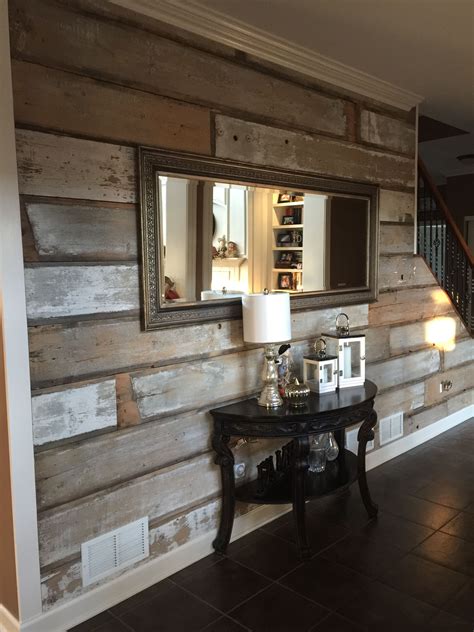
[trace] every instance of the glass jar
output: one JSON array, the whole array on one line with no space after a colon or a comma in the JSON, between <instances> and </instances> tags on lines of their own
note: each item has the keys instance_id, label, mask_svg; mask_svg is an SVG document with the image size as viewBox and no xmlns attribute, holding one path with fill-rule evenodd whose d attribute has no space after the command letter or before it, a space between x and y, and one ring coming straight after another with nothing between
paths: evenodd
<instances>
[{"instance_id":1,"label":"glass jar","mask_svg":"<svg viewBox=\"0 0 474 632\"><path fill-rule=\"evenodd\" d=\"M333 461L338 458L339 452L339 447L332 432L331 432L326 435L327 438L326 443L326 457L328 461Z\"/></svg>"},{"instance_id":2,"label":"glass jar","mask_svg":"<svg viewBox=\"0 0 474 632\"><path fill-rule=\"evenodd\" d=\"M326 465L326 435L323 434L319 435L312 436L309 458L309 471L315 473L321 473L325 471Z\"/></svg>"}]
</instances>

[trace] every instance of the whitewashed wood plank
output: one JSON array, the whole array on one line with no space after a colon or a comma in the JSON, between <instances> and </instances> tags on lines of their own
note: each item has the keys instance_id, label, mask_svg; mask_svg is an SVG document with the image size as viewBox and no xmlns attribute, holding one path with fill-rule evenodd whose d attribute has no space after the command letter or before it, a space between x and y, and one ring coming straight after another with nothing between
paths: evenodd
<instances>
[{"instance_id":1,"label":"whitewashed wood plank","mask_svg":"<svg viewBox=\"0 0 474 632\"><path fill-rule=\"evenodd\" d=\"M118 84L134 86L150 92L233 111L242 111L253 117L275 119L287 125L321 131L343 136L346 130L346 118L343 100L323 95L316 91L233 61L203 51L201 47L187 46L156 35L148 29L137 30L115 20L101 20L89 14L80 14L47 2L32 3L27 0L16 0L12 22L11 36L13 56L55 68L61 68ZM31 23L36 24L34 29L30 28Z\"/></svg>"},{"instance_id":2,"label":"whitewashed wood plank","mask_svg":"<svg viewBox=\"0 0 474 632\"><path fill-rule=\"evenodd\" d=\"M445 351L444 356L444 366L447 370L460 364L470 362L474 362L474 340L470 337L463 340L456 341L454 348ZM464 332L464 327L459 318L456 318L459 328ZM473 375L474 373L474 367L473 369ZM474 380L474 374L473 376L473 382Z\"/></svg>"},{"instance_id":3,"label":"whitewashed wood plank","mask_svg":"<svg viewBox=\"0 0 474 632\"><path fill-rule=\"evenodd\" d=\"M415 197L414 193L410 193L380 189L379 208L379 217L380 221L408 222L412 224L414 220L415 204Z\"/></svg>"},{"instance_id":4,"label":"whitewashed wood plank","mask_svg":"<svg viewBox=\"0 0 474 632\"><path fill-rule=\"evenodd\" d=\"M439 326L442 332L447 328L454 333L456 346L463 343L456 343L457 337L463 333L461 320L454 314L449 316L414 322L405 325L395 326L390 329L390 347L391 355L396 355L409 352L422 347L431 346L436 342L433 337L433 325L437 330ZM446 351L445 358L449 357L452 351ZM448 340L447 342L449 347L452 341ZM441 344L441 349L445 346ZM460 353L462 358L462 349ZM453 357L455 364L457 362Z\"/></svg>"},{"instance_id":5,"label":"whitewashed wood plank","mask_svg":"<svg viewBox=\"0 0 474 632\"><path fill-rule=\"evenodd\" d=\"M292 132L221 115L216 115L216 156L258 165L271 166L326 175L334 177L373 182L387 186L395 186L414 187L415 164L413 159L369 149L343 141L333 140L308 134Z\"/></svg>"},{"instance_id":6,"label":"whitewashed wood plank","mask_svg":"<svg viewBox=\"0 0 474 632\"><path fill-rule=\"evenodd\" d=\"M435 278L422 258L418 256L408 255L395 255L393 256L381 256L379 260L379 278L378 282L380 290L431 285L435 286L436 282Z\"/></svg>"},{"instance_id":7,"label":"whitewashed wood plank","mask_svg":"<svg viewBox=\"0 0 474 632\"><path fill-rule=\"evenodd\" d=\"M369 305L369 326L374 326L405 323L432 318L439 315L452 314L453 310L451 303L445 292L434 285L433 287L402 289L395 291L385 292L379 295L377 302Z\"/></svg>"},{"instance_id":8,"label":"whitewashed wood plank","mask_svg":"<svg viewBox=\"0 0 474 632\"><path fill-rule=\"evenodd\" d=\"M382 223L380 227L379 248L379 253L383 255L404 254L408 253L413 254L414 250L414 242L415 230L414 225L408 224L390 224Z\"/></svg>"},{"instance_id":9,"label":"whitewashed wood plank","mask_svg":"<svg viewBox=\"0 0 474 632\"><path fill-rule=\"evenodd\" d=\"M193 413L156 422L152 422L110 434L92 437L87 440L37 453L35 458L38 504L40 510L66 503L170 465L175 462L184 460L209 449L212 425L209 415L205 412Z\"/></svg>"},{"instance_id":10,"label":"whitewashed wood plank","mask_svg":"<svg viewBox=\"0 0 474 632\"><path fill-rule=\"evenodd\" d=\"M389 327L379 327L377 328L371 328L363 330L359 333L364 333L366 337L366 363L379 361L383 359L387 359L390 355L389 342Z\"/></svg>"},{"instance_id":11,"label":"whitewashed wood plank","mask_svg":"<svg viewBox=\"0 0 474 632\"><path fill-rule=\"evenodd\" d=\"M474 401L474 388L470 390L460 393L440 403L424 409L412 416L409 420L409 426L410 432L414 432L430 425L460 410L473 405Z\"/></svg>"},{"instance_id":12,"label":"whitewashed wood plank","mask_svg":"<svg viewBox=\"0 0 474 632\"><path fill-rule=\"evenodd\" d=\"M367 365L366 373L368 378L376 383L380 391L421 379L427 376L438 371L440 367L440 357L438 349L429 349L379 362Z\"/></svg>"},{"instance_id":13,"label":"whitewashed wood plank","mask_svg":"<svg viewBox=\"0 0 474 632\"><path fill-rule=\"evenodd\" d=\"M25 269L27 312L28 317L32 322L46 319L120 312L128 312L140 309L138 269L137 264L95 265L61 265L36 265Z\"/></svg>"},{"instance_id":14,"label":"whitewashed wood plank","mask_svg":"<svg viewBox=\"0 0 474 632\"><path fill-rule=\"evenodd\" d=\"M136 202L138 185L136 170L136 150L129 147L27 130L16 129L18 173L20 193L41 196L60 197L117 202Z\"/></svg>"},{"instance_id":15,"label":"whitewashed wood plank","mask_svg":"<svg viewBox=\"0 0 474 632\"><path fill-rule=\"evenodd\" d=\"M416 143L416 136L414 126L405 121L400 120L368 110L362 109L360 116L360 129L361 139L366 142L384 147L414 156Z\"/></svg>"},{"instance_id":16,"label":"whitewashed wood plank","mask_svg":"<svg viewBox=\"0 0 474 632\"><path fill-rule=\"evenodd\" d=\"M138 209L126 207L104 207L73 203L51 203L26 201L24 205L33 233L37 253L42 260L72 261L77 260L110 260L137 260Z\"/></svg>"},{"instance_id":17,"label":"whitewashed wood plank","mask_svg":"<svg viewBox=\"0 0 474 632\"><path fill-rule=\"evenodd\" d=\"M115 379L100 382L70 387L51 392L36 394L32 397L33 436L35 445L41 445L103 429L117 426Z\"/></svg>"},{"instance_id":18,"label":"whitewashed wood plank","mask_svg":"<svg viewBox=\"0 0 474 632\"><path fill-rule=\"evenodd\" d=\"M468 364L457 367L451 369L430 377L425 380L425 405L429 406L437 403L444 399L452 397L461 392L474 388L474 372L472 364ZM452 388L448 391L440 391L441 381L448 381L452 382Z\"/></svg>"},{"instance_id":19,"label":"whitewashed wood plank","mask_svg":"<svg viewBox=\"0 0 474 632\"><path fill-rule=\"evenodd\" d=\"M424 406L424 383L421 381L414 384L402 386L397 386L393 389L377 395L375 402L375 409L378 415L379 420L398 412L403 412L404 414L411 413L417 409Z\"/></svg>"}]
</instances>

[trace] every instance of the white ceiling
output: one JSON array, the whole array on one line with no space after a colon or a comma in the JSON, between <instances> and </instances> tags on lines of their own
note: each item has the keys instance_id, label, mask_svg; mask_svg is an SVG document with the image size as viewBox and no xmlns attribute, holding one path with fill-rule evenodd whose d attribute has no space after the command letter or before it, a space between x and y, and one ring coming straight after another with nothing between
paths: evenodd
<instances>
[{"instance_id":1,"label":"white ceiling","mask_svg":"<svg viewBox=\"0 0 474 632\"><path fill-rule=\"evenodd\" d=\"M197 4L213 9L307 48L424 96L425 100L420 109L424 114L474 133L474 0L198 0Z\"/></svg>"}]
</instances>

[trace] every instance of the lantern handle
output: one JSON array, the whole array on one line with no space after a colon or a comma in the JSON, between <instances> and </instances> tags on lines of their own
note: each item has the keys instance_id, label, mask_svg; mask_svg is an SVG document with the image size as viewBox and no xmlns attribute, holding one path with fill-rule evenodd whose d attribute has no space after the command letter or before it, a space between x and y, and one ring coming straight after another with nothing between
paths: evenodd
<instances>
[{"instance_id":1,"label":"lantern handle","mask_svg":"<svg viewBox=\"0 0 474 632\"><path fill-rule=\"evenodd\" d=\"M341 312L336 318L336 331L338 335L343 336L348 336L350 332L350 323L349 318L347 314ZM346 319L346 323L345 324L341 324L341 319L342 317Z\"/></svg>"},{"instance_id":2,"label":"lantern handle","mask_svg":"<svg viewBox=\"0 0 474 632\"><path fill-rule=\"evenodd\" d=\"M314 344L314 349L318 357L322 359L326 357L326 353L327 345L326 341L322 338L319 338Z\"/></svg>"}]
</instances>

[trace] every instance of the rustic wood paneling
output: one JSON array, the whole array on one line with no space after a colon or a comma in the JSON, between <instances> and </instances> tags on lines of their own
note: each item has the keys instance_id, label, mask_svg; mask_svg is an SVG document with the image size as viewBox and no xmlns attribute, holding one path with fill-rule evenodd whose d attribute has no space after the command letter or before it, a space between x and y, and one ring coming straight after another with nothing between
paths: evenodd
<instances>
[{"instance_id":1,"label":"rustic wood paneling","mask_svg":"<svg viewBox=\"0 0 474 632\"><path fill-rule=\"evenodd\" d=\"M379 203L379 217L380 221L407 222L412 224L414 220L415 198L414 193L406 193L381 189Z\"/></svg>"},{"instance_id":2,"label":"rustic wood paneling","mask_svg":"<svg viewBox=\"0 0 474 632\"><path fill-rule=\"evenodd\" d=\"M133 395L133 391L130 374L124 373L116 376L117 402L117 423L120 429L139 424L141 421L139 410Z\"/></svg>"},{"instance_id":3,"label":"rustic wood paneling","mask_svg":"<svg viewBox=\"0 0 474 632\"><path fill-rule=\"evenodd\" d=\"M92 206L85 203L43 202L24 201L24 206L34 237L36 255L42 260L59 261L102 261L137 260L138 209L126 206L108 207ZM25 261L35 260L26 251Z\"/></svg>"},{"instance_id":4,"label":"rustic wood paneling","mask_svg":"<svg viewBox=\"0 0 474 632\"><path fill-rule=\"evenodd\" d=\"M137 311L139 307L139 293L138 264L98 265L59 265L36 265L25 269L25 276L28 320L35 321L66 317Z\"/></svg>"},{"instance_id":5,"label":"rustic wood paneling","mask_svg":"<svg viewBox=\"0 0 474 632\"><path fill-rule=\"evenodd\" d=\"M379 279L378 281L380 290L432 285L436 287L436 282L433 275L422 258L418 256L408 255L383 256L379 258Z\"/></svg>"},{"instance_id":6,"label":"rustic wood paneling","mask_svg":"<svg viewBox=\"0 0 474 632\"><path fill-rule=\"evenodd\" d=\"M36 455L36 469L38 500L39 510L69 502L159 469L175 462L185 460L210 448L211 425L210 418L205 412L193 413L146 424L138 427L89 438L82 441L41 452Z\"/></svg>"},{"instance_id":7,"label":"rustic wood paneling","mask_svg":"<svg viewBox=\"0 0 474 632\"><path fill-rule=\"evenodd\" d=\"M14 60L12 64L15 116L16 123L45 129L120 142L191 151L202 154L211 154L210 110L139 91L24 62Z\"/></svg>"},{"instance_id":8,"label":"rustic wood paneling","mask_svg":"<svg viewBox=\"0 0 474 632\"><path fill-rule=\"evenodd\" d=\"M108 201L113 202L136 202L137 198L138 182L136 174L136 150L128 147L27 130L17 129L16 140L18 171L20 193L33 195Z\"/></svg>"},{"instance_id":9,"label":"rustic wood paneling","mask_svg":"<svg viewBox=\"0 0 474 632\"><path fill-rule=\"evenodd\" d=\"M409 385L396 385L393 389L377 395L375 403L375 408L379 419L389 416L398 412L409 413L424 406L424 382L420 382Z\"/></svg>"},{"instance_id":10,"label":"rustic wood paneling","mask_svg":"<svg viewBox=\"0 0 474 632\"><path fill-rule=\"evenodd\" d=\"M446 350L444 354L444 365L445 369L450 369L462 363L472 363L474 360L474 341L471 337L464 340L456 341L453 349ZM457 317L455 317L464 334L464 328ZM472 379L474 385L474 374Z\"/></svg>"},{"instance_id":11,"label":"rustic wood paneling","mask_svg":"<svg viewBox=\"0 0 474 632\"><path fill-rule=\"evenodd\" d=\"M117 426L115 379L90 384L79 385L54 391L34 395L32 399L33 434L35 445L41 445L63 439L69 438L89 432Z\"/></svg>"},{"instance_id":12,"label":"rustic wood paneling","mask_svg":"<svg viewBox=\"0 0 474 632\"><path fill-rule=\"evenodd\" d=\"M139 320L127 318L122 321L112 320L81 322L30 327L29 334L31 379L34 387L53 385L65 379L73 380L111 372L116 373L136 367L156 366L239 350L244 347L241 321L225 321L162 331L144 332ZM335 326L335 318L342 309L332 309L292 314L292 340L317 339L321 332L333 330ZM366 327L368 322L368 305L346 306L343 310L348 314L353 328ZM69 361L70 357L76 358L74 364Z\"/></svg>"},{"instance_id":13,"label":"rustic wood paneling","mask_svg":"<svg viewBox=\"0 0 474 632\"><path fill-rule=\"evenodd\" d=\"M474 389L462 392L436 405L426 408L412 416L409 421L410 432L414 432L430 425L448 416L473 404L474 398Z\"/></svg>"},{"instance_id":14,"label":"rustic wood paneling","mask_svg":"<svg viewBox=\"0 0 474 632\"><path fill-rule=\"evenodd\" d=\"M474 387L474 374L472 365L466 364L432 376L425 380L425 405L428 406L435 404L446 398L451 397L463 391L465 391ZM440 391L441 381L452 381L452 387L450 391Z\"/></svg>"},{"instance_id":15,"label":"rustic wood paneling","mask_svg":"<svg viewBox=\"0 0 474 632\"><path fill-rule=\"evenodd\" d=\"M415 152L416 140L415 127L404 121L387 116L371 111L363 109L360 115L360 133L362 141L414 156Z\"/></svg>"},{"instance_id":16,"label":"rustic wood paneling","mask_svg":"<svg viewBox=\"0 0 474 632\"><path fill-rule=\"evenodd\" d=\"M438 349L429 349L413 353L409 355L401 356L380 362L368 365L366 372L368 378L374 381L378 386L380 390L392 388L408 382L422 379L438 371L440 367L440 357Z\"/></svg>"},{"instance_id":17,"label":"rustic wood paneling","mask_svg":"<svg viewBox=\"0 0 474 632\"><path fill-rule=\"evenodd\" d=\"M386 359L390 356L389 341L389 335L390 331L389 327L381 327L377 328L372 328L366 329L361 332L365 334L366 338L366 363L374 362Z\"/></svg>"},{"instance_id":18,"label":"rustic wood paneling","mask_svg":"<svg viewBox=\"0 0 474 632\"><path fill-rule=\"evenodd\" d=\"M440 315L452 313L452 306L446 294L438 286L398 290L380 294L377 302L369 306L369 326L407 323L413 321L431 318Z\"/></svg>"},{"instance_id":19,"label":"rustic wood paneling","mask_svg":"<svg viewBox=\"0 0 474 632\"><path fill-rule=\"evenodd\" d=\"M11 37L13 57L31 61L93 77L139 88L152 93L247 113L251 116L272 119L297 128L321 131L343 136L346 129L344 101L324 96L317 92L193 48L187 47L149 32L132 28L122 24L72 12L51 2L43 1L32 3L27 0L15 0L11 13Z\"/></svg>"},{"instance_id":20,"label":"rustic wood paneling","mask_svg":"<svg viewBox=\"0 0 474 632\"><path fill-rule=\"evenodd\" d=\"M425 346L431 346L436 342L433 338L431 333L433 324L438 319L430 319L428 320L415 322L390 328L390 347L391 355L396 355L409 352ZM443 329L447 326L453 328L456 337L462 334L462 328L460 319L454 315L444 317L441 325ZM444 318L448 318L450 322L443 324ZM445 358L448 357L451 352L445 352ZM461 351L459 358L463 358L463 351ZM451 341L447 341L450 346ZM455 343L457 348L459 343Z\"/></svg>"},{"instance_id":21,"label":"rustic wood paneling","mask_svg":"<svg viewBox=\"0 0 474 632\"><path fill-rule=\"evenodd\" d=\"M408 224L392 224L382 223L380 227L379 238L379 252L383 255L414 253L414 242L415 230L414 225Z\"/></svg>"},{"instance_id":22,"label":"rustic wood paneling","mask_svg":"<svg viewBox=\"0 0 474 632\"><path fill-rule=\"evenodd\" d=\"M387 186L414 187L414 160L407 158L361 147L351 143L280 129L225 116L217 115L216 120L216 153L218 157L237 160L257 165L270 166L356 180L374 182Z\"/></svg>"}]
</instances>

